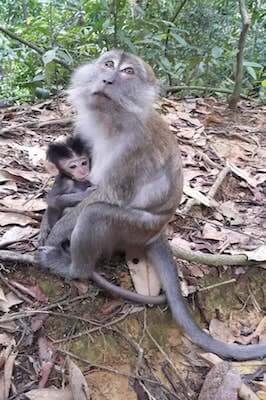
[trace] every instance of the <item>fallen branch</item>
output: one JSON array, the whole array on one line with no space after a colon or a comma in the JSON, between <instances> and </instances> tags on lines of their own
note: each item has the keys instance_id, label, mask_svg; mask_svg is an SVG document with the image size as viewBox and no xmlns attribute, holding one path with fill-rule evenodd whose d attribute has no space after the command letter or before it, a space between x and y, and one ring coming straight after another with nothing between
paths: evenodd
<instances>
[{"instance_id":1,"label":"fallen branch","mask_svg":"<svg viewBox=\"0 0 266 400\"><path fill-rule=\"evenodd\" d=\"M232 95L232 91L228 89L222 88L217 88L205 86L194 86L184 85L181 85L177 86L170 86L166 88L166 93L173 93L177 92L181 90L194 90L205 91L214 92ZM240 97L246 100L250 100L250 98L249 97L242 94L240 94Z\"/></svg>"},{"instance_id":2,"label":"fallen branch","mask_svg":"<svg viewBox=\"0 0 266 400\"><path fill-rule=\"evenodd\" d=\"M6 250L0 250L0 260L3 261L18 263L27 264L36 265L36 260L35 260L33 255L29 254L23 254L18 252Z\"/></svg>"},{"instance_id":3,"label":"fallen branch","mask_svg":"<svg viewBox=\"0 0 266 400\"><path fill-rule=\"evenodd\" d=\"M244 254L224 255L226 254L209 254L198 251L194 251L182 248L170 242L173 253L176 257L187 261L205 265L218 267L221 266L246 266L250 265L255 266L259 266L263 263L260 261L258 262L249 260L247 256Z\"/></svg>"},{"instance_id":4,"label":"fallen branch","mask_svg":"<svg viewBox=\"0 0 266 400\"><path fill-rule=\"evenodd\" d=\"M57 125L64 126L69 124L73 122L73 118L69 117L67 118L55 119L44 121L30 121L15 125L4 128L0 130L0 135L2 135L10 132L17 129L27 127L41 128L46 126Z\"/></svg>"},{"instance_id":5,"label":"fallen branch","mask_svg":"<svg viewBox=\"0 0 266 400\"><path fill-rule=\"evenodd\" d=\"M217 267L226 265L227 266L261 266L265 262L262 260L250 260L247 255L243 254L225 255L227 254L207 254L202 252L189 250L187 249L181 248L173 242L169 242L174 255L178 258L191 262L213 266ZM0 260L3 261L19 263L37 265L37 263L33 255L29 254L22 254L14 251L4 250L0 250Z\"/></svg>"}]
</instances>

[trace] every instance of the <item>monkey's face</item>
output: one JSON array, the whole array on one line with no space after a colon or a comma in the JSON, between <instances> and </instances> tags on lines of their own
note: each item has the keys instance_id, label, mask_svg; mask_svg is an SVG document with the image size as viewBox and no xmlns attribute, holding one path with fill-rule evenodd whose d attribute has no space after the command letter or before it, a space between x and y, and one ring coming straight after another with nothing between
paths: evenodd
<instances>
[{"instance_id":1,"label":"monkey's face","mask_svg":"<svg viewBox=\"0 0 266 400\"><path fill-rule=\"evenodd\" d=\"M78 110L91 109L93 110L106 111L124 110L133 113L143 113L145 109L150 108L154 101L157 90L156 79L151 68L139 58L130 54L117 50L113 50L105 53L94 62L83 66L74 73L70 90L70 98Z\"/></svg>"},{"instance_id":2,"label":"monkey's face","mask_svg":"<svg viewBox=\"0 0 266 400\"><path fill-rule=\"evenodd\" d=\"M89 169L89 161L87 157L85 156L80 156L73 154L74 155L70 158L59 159L57 163L59 171L63 172L68 176L75 181L79 182L83 182L88 181L90 172Z\"/></svg>"}]
</instances>

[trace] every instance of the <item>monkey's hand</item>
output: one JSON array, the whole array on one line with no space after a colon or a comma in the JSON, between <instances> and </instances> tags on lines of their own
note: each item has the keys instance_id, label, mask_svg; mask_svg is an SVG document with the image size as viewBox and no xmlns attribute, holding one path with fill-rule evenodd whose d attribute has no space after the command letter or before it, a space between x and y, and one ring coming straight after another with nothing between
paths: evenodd
<instances>
[{"instance_id":1,"label":"monkey's hand","mask_svg":"<svg viewBox=\"0 0 266 400\"><path fill-rule=\"evenodd\" d=\"M44 246L45 243L48 236L50 232L50 227L48 221L48 214L47 209L44 214L41 222L39 235L38 238L38 245L40 246Z\"/></svg>"},{"instance_id":2,"label":"monkey's hand","mask_svg":"<svg viewBox=\"0 0 266 400\"><path fill-rule=\"evenodd\" d=\"M86 196L84 197L87 197L98 188L97 187L95 184L95 186L91 186L87 188L85 192Z\"/></svg>"}]
</instances>

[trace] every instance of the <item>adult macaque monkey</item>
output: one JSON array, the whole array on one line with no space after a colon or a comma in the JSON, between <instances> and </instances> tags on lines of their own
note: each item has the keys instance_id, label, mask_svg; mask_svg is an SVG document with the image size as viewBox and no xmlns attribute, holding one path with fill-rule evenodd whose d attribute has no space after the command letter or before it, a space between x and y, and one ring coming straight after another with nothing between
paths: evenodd
<instances>
[{"instance_id":1,"label":"adult macaque monkey","mask_svg":"<svg viewBox=\"0 0 266 400\"><path fill-rule=\"evenodd\" d=\"M244 346L223 343L213 338L199 328L193 320L182 296L177 278L176 267L167 241L163 239L163 230L173 215L181 198L183 184L181 160L175 139L158 113L152 108L157 92L156 78L150 67L139 58L121 51L113 50L106 53L93 62L79 68L73 75L70 98L77 110L77 134L92 147L92 166L90 178L97 189L54 226L45 246L39 253L39 261L41 266L60 276L71 278L93 279L97 283L102 285L102 278L95 270L96 263L102 255L112 254L116 249L128 249L132 247L144 247L149 262L155 267L161 282L174 318L191 340L203 348L225 358L233 358L239 360L266 356L266 345L256 345ZM63 251L60 244L70 237L71 260L69 254Z\"/></svg>"}]
</instances>

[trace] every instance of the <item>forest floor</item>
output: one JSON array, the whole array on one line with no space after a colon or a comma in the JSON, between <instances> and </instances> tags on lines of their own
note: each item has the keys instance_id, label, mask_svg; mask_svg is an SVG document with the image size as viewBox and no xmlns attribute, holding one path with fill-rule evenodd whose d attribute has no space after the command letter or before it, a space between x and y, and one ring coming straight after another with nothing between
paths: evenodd
<instances>
[{"instance_id":1,"label":"forest floor","mask_svg":"<svg viewBox=\"0 0 266 400\"><path fill-rule=\"evenodd\" d=\"M15 251L21 261L21 254L31 255L37 249L37 238L41 216L46 206L45 196L52 182L51 171L44 160L46 145L59 136L72 133L73 114L67 103L60 98L37 104L6 108L0 111L0 150L2 155L0 163L0 399L86 400L90 391L92 400L135 400L158 399L181 400L192 399L209 400L266 399L266 361L224 363L216 356L205 353L182 335L173 321L167 307L144 307L131 305L110 296L90 283L64 281L42 272L32 265L8 260L6 250ZM185 175L184 199L168 229L169 240L177 247L214 254L232 254L256 249L266 243L266 107L242 101L236 113L228 110L226 104L212 98L193 98L181 100L162 99L158 107L168 121L181 149ZM178 269L184 295L190 304L195 319L214 336L224 341L246 344L266 342L266 291L265 248L261 247L261 263L256 266L214 267L178 260ZM118 259L103 268L108 279L127 288L131 288L131 281L125 261Z\"/></svg>"}]
</instances>

